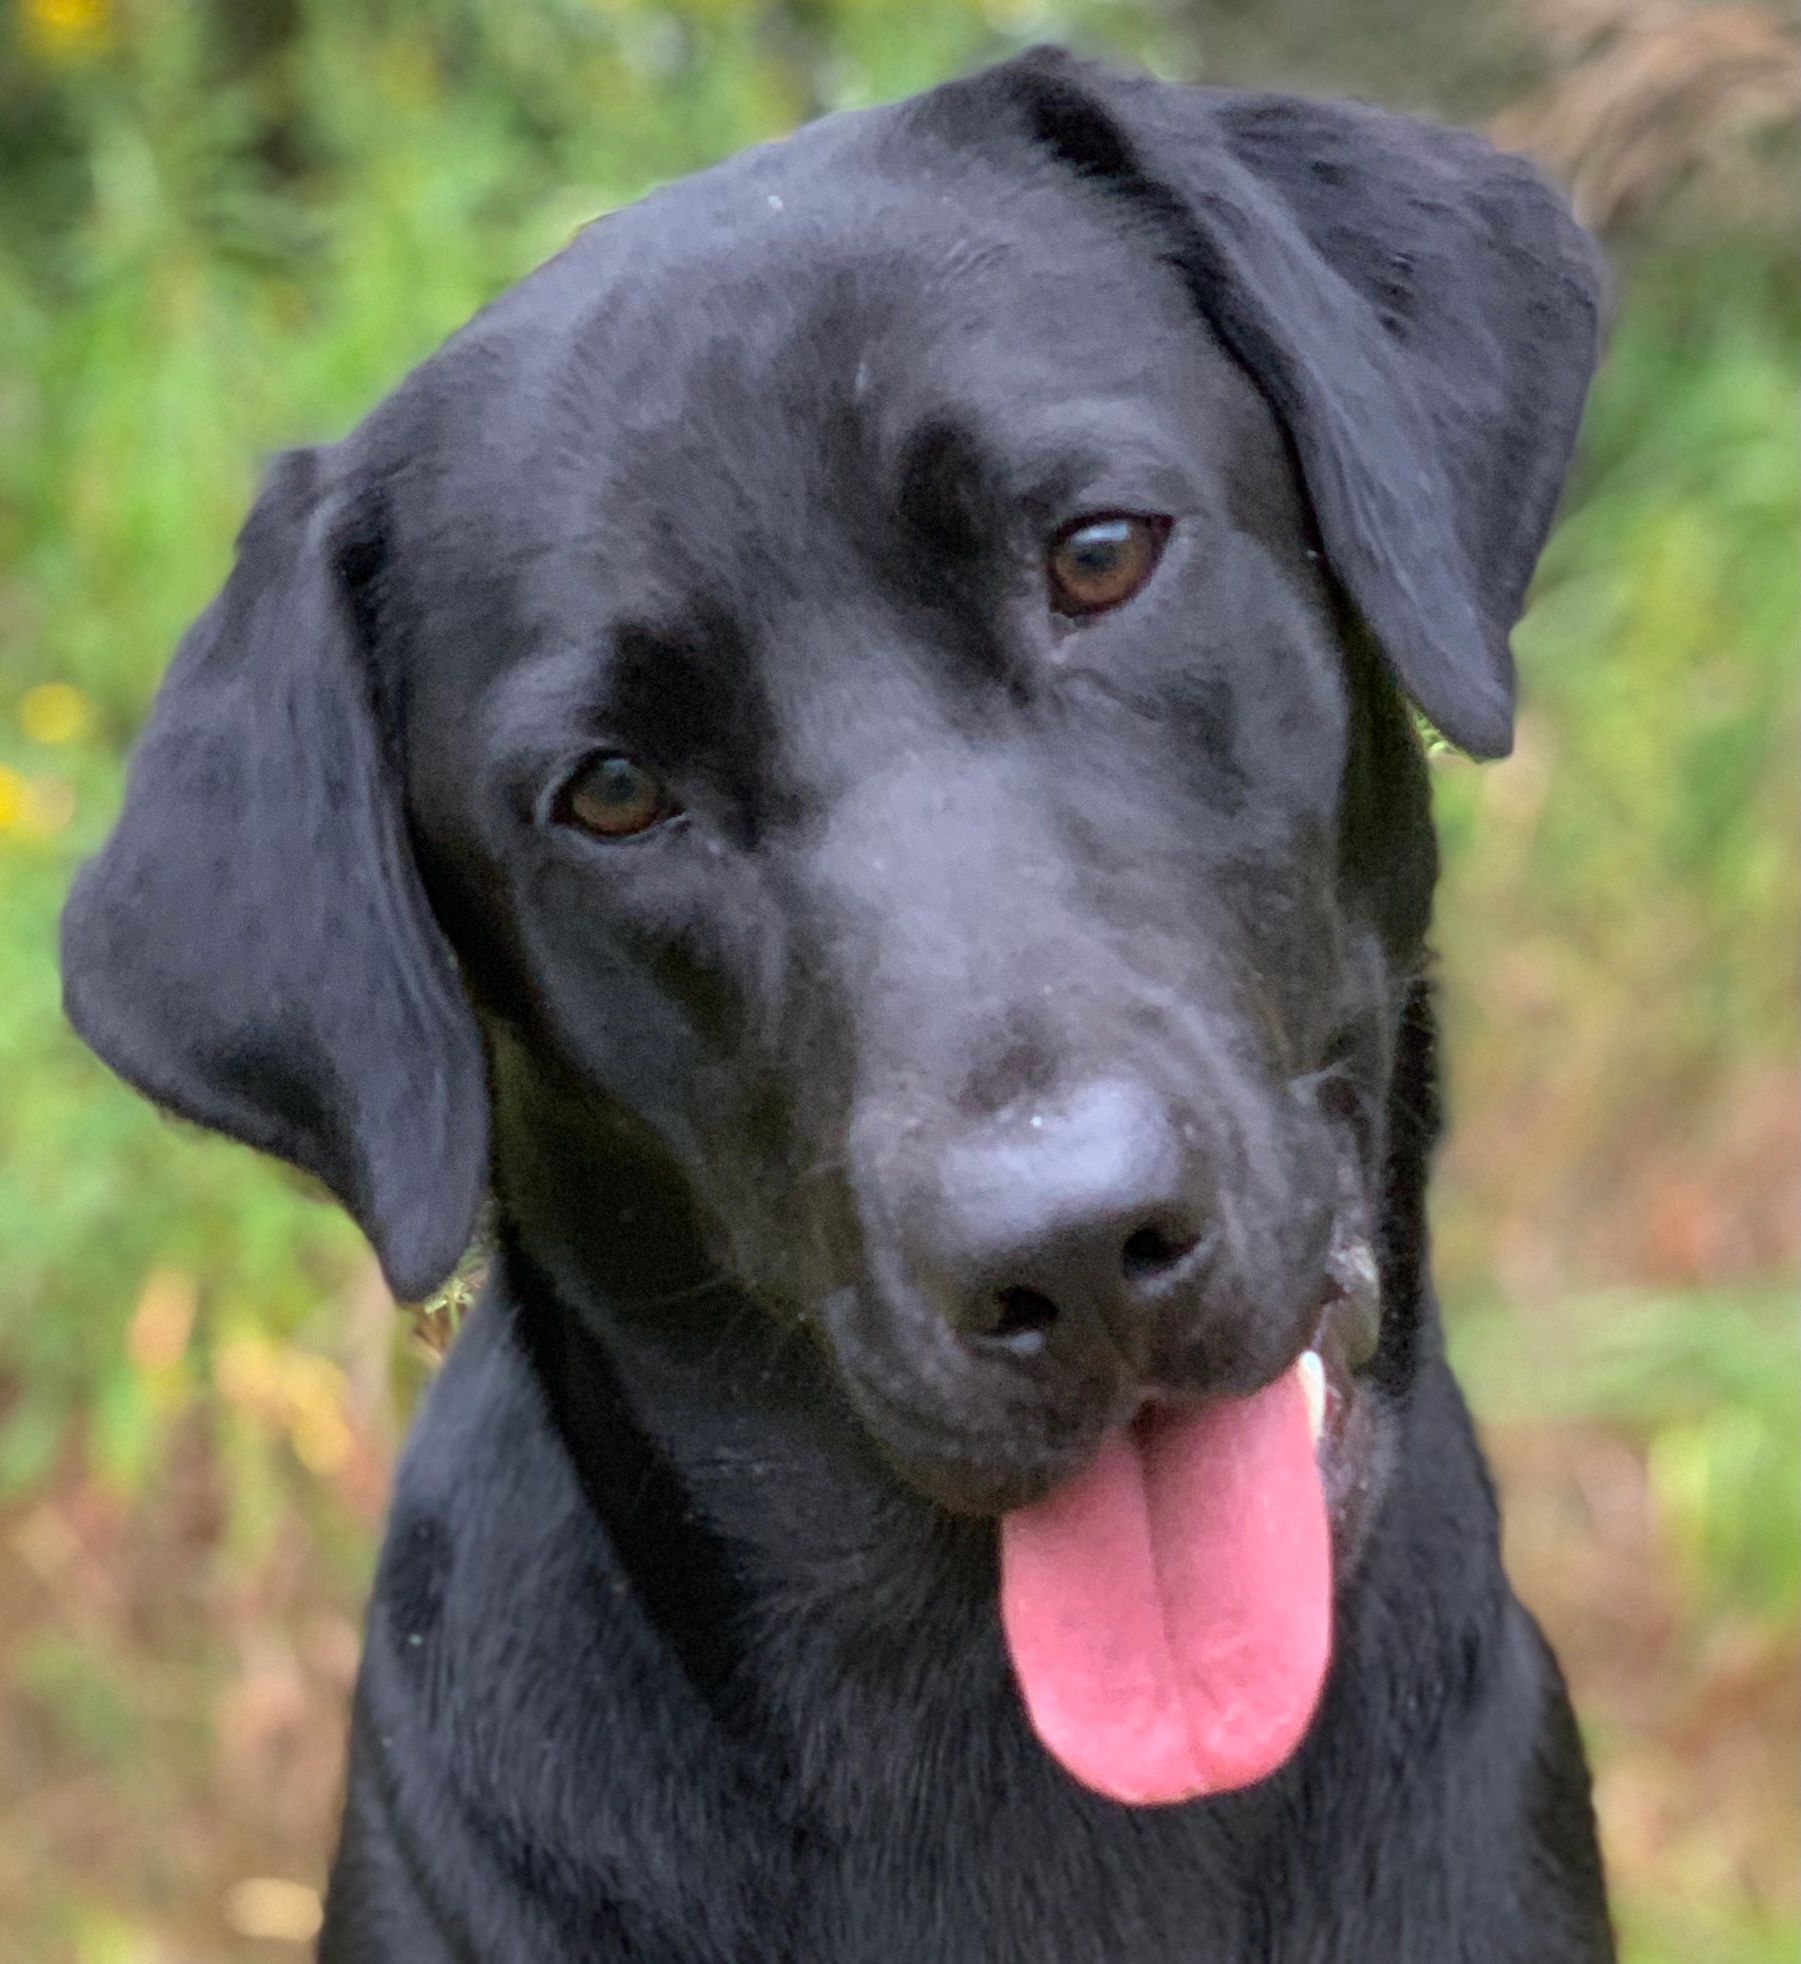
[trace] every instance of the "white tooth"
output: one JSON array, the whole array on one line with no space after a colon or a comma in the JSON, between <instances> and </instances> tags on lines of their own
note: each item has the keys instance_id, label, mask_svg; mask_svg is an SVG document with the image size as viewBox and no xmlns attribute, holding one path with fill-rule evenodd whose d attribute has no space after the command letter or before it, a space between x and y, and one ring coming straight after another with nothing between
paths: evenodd
<instances>
[{"instance_id":1,"label":"white tooth","mask_svg":"<svg viewBox=\"0 0 1801 1964\"><path fill-rule=\"evenodd\" d=\"M1296 1367L1306 1405L1310 1436L1316 1447L1323 1434L1326 1405L1326 1386L1323 1362L1317 1352L1309 1349L1300 1356Z\"/></svg>"}]
</instances>

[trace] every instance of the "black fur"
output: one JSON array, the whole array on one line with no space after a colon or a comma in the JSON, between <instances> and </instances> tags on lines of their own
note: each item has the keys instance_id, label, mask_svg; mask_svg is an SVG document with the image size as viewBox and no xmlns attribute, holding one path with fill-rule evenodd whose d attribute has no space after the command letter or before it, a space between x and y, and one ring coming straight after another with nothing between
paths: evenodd
<instances>
[{"instance_id":1,"label":"black fur","mask_svg":"<svg viewBox=\"0 0 1801 1964\"><path fill-rule=\"evenodd\" d=\"M63 943L69 1014L102 1057L161 1103L314 1171L359 1219L403 1297L444 1277L490 1187L501 1228L493 1278L414 1426L372 1607L322 1953L328 1964L514 1959L814 1964L1595 1964L1612 1956L1582 1756L1557 1668L1501 1575L1493 1498L1443 1350L1426 1267L1424 1192L1437 1115L1424 949L1435 865L1423 757L1403 695L1477 755L1509 746L1512 626L1551 513L1595 354L1598 272L1588 244L1535 176L1471 138L1356 109L1123 80L1044 51L896 107L830 119L610 217L472 323L340 445L282 462L246 530L232 580L178 654L136 754L118 830L71 895ZM1296 1757L1258 1786L1176 1808L1130 1810L1077 1787L1031 1736L996 1620L995 1517L1068 1477L1142 1400L1245 1395L1286 1370L1330 1301L1346 1245L1376 1251L1384 1317L1334 1475L1335 1653L1325 1701ZM1045 542L1083 512L1167 519L1163 564L1128 605L1072 627L1046 605ZM570 771L598 751L630 753L664 782L683 815L623 844L570 825Z\"/></svg>"}]
</instances>

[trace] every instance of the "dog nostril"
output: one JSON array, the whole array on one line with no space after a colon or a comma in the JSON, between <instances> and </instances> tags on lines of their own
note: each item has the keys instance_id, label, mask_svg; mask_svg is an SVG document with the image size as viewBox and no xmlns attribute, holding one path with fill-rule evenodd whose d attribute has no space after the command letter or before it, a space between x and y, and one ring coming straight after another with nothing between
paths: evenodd
<instances>
[{"instance_id":1,"label":"dog nostril","mask_svg":"<svg viewBox=\"0 0 1801 1964\"><path fill-rule=\"evenodd\" d=\"M1199 1245L1199 1236L1172 1237L1152 1226L1135 1231L1124 1243L1121 1258L1122 1270L1128 1282L1138 1284L1152 1282L1186 1260Z\"/></svg>"},{"instance_id":2,"label":"dog nostril","mask_svg":"<svg viewBox=\"0 0 1801 1964\"><path fill-rule=\"evenodd\" d=\"M1058 1315L1057 1305L1044 1293L1028 1287L1009 1287L996 1292L992 1299L993 1316L983 1329L973 1333L1026 1355L1039 1350Z\"/></svg>"}]
</instances>

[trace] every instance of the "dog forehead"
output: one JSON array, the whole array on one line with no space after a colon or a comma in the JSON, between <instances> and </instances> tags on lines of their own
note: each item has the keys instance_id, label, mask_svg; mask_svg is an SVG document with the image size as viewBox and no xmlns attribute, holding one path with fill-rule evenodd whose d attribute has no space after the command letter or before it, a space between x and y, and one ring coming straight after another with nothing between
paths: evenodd
<instances>
[{"instance_id":1,"label":"dog forehead","mask_svg":"<svg viewBox=\"0 0 1801 1964\"><path fill-rule=\"evenodd\" d=\"M1286 451L1260 394L1212 336L1140 218L1021 141L1017 155L966 151L874 112L836 119L667 187L589 228L573 246L478 317L417 380L426 411L401 438L429 463L408 475L414 507L403 530L433 607L505 622L500 632L444 637L468 658L430 664L475 686L538 642L599 646L616 625L737 621L796 579L841 596L853 532L858 553L890 522L909 438L947 421L977 433L1004 465L1010 451L1156 446L1235 500L1232 478L1287 477Z\"/></svg>"},{"instance_id":2,"label":"dog forehead","mask_svg":"<svg viewBox=\"0 0 1801 1964\"><path fill-rule=\"evenodd\" d=\"M596 484L636 492L675 456L691 479L703 454L724 467L740 448L768 475L815 438L817 421L843 415L845 393L867 413L930 414L959 396L989 403L1078 393L1171 385L1207 340L1180 286L1134 212L1021 140L997 154L960 149L913 120L885 111L837 117L662 188L588 227L567 250L501 297L417 374L373 428L434 457L429 485L508 525L553 517L559 490L578 506Z\"/></svg>"},{"instance_id":3,"label":"dog forehead","mask_svg":"<svg viewBox=\"0 0 1801 1964\"><path fill-rule=\"evenodd\" d=\"M588 437L570 459L570 497L626 533L728 533L794 524L802 505L867 510L893 488L911 441L950 427L984 450L997 467L1058 442L1100 452L1153 422L1167 429L1218 391L1205 340L1173 276L1118 228L1042 186L1029 200L906 198L885 182L866 205L852 197L749 258L735 242L700 260L686 253L636 290L570 358L562 410Z\"/></svg>"}]
</instances>

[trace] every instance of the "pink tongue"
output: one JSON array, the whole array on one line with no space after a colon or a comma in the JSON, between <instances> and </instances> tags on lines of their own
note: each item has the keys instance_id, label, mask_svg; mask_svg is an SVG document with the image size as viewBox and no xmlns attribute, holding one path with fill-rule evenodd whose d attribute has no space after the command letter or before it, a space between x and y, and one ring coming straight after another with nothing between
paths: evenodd
<instances>
[{"instance_id":1,"label":"pink tongue","mask_svg":"<svg viewBox=\"0 0 1801 1964\"><path fill-rule=\"evenodd\" d=\"M1004 1516L1001 1526L1001 1614L1015 1672L1039 1739L1073 1777L1115 1800L1138 1804L1173 1802L1244 1786L1271 1774L1296 1751L1319 1699L1331 1646L1331 1569L1327 1517L1300 1384L1292 1371L1254 1396L1182 1413L1155 1410L1106 1444L1092 1466L1044 1500Z\"/></svg>"}]
</instances>

